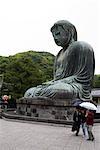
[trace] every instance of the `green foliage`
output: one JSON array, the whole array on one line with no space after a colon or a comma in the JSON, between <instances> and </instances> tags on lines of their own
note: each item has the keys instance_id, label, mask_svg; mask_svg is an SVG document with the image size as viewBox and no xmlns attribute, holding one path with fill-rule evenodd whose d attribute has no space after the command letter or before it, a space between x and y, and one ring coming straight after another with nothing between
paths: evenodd
<instances>
[{"instance_id":1,"label":"green foliage","mask_svg":"<svg viewBox=\"0 0 100 150\"><path fill-rule=\"evenodd\" d=\"M100 88L100 75L95 75L94 78L93 83L93 87L96 88Z\"/></svg>"},{"instance_id":2,"label":"green foliage","mask_svg":"<svg viewBox=\"0 0 100 150\"><path fill-rule=\"evenodd\" d=\"M42 83L47 81L52 80L53 76L53 69L54 59L54 55L51 54L46 52L42 52L28 51L29 52L19 53L13 56L5 57L0 57L0 74L4 74L4 83L2 91L2 94L8 94L3 92L5 92L5 89L8 89L9 94L17 98L22 97L25 92L28 88L36 86ZM9 84L6 84L7 83Z\"/></svg>"}]
</instances>

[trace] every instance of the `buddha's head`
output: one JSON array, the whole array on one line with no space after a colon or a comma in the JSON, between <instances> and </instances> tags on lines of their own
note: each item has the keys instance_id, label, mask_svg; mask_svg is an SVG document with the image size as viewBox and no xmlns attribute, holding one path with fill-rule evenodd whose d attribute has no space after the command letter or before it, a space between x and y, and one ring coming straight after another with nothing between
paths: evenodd
<instances>
[{"instance_id":1,"label":"buddha's head","mask_svg":"<svg viewBox=\"0 0 100 150\"><path fill-rule=\"evenodd\" d=\"M56 44L59 46L64 47L62 48L69 46L67 45L71 45L69 44L73 42L73 41L77 41L77 32L75 26L69 22L65 20L62 20L58 21L52 26L51 31L54 38Z\"/></svg>"}]
</instances>

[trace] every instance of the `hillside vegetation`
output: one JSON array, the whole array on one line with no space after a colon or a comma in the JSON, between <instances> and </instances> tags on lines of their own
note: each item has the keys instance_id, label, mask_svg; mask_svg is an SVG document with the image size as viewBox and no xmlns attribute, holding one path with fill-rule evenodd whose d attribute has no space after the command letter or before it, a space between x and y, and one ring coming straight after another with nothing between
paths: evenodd
<instances>
[{"instance_id":1,"label":"hillside vegetation","mask_svg":"<svg viewBox=\"0 0 100 150\"><path fill-rule=\"evenodd\" d=\"M0 56L0 74L3 74L4 78L3 82L4 81L1 93L2 95L4 94L8 94L13 96L17 98L22 97L26 90L31 87L35 86L47 81L51 80L53 77L53 69L54 59L54 55L51 54L47 52L39 52L33 51L29 51L27 52L19 53L13 56L5 57Z\"/></svg>"}]
</instances>

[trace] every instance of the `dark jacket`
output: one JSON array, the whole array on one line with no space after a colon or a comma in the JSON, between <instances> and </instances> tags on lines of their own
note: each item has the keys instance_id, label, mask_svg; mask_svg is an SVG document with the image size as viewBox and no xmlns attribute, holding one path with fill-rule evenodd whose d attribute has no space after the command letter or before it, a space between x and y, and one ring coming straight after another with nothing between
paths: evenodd
<instances>
[{"instance_id":1,"label":"dark jacket","mask_svg":"<svg viewBox=\"0 0 100 150\"><path fill-rule=\"evenodd\" d=\"M81 113L76 111L75 110L73 117L73 121L79 123L77 124L81 124L81 118L82 120L81 115Z\"/></svg>"},{"instance_id":2,"label":"dark jacket","mask_svg":"<svg viewBox=\"0 0 100 150\"><path fill-rule=\"evenodd\" d=\"M84 123L86 122L86 116L85 118L86 113L81 113L81 122Z\"/></svg>"}]
</instances>

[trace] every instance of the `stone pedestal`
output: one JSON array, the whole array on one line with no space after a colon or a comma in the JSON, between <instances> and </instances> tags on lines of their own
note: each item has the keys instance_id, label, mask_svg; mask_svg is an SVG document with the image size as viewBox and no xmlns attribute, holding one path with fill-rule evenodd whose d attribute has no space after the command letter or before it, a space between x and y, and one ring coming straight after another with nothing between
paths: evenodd
<instances>
[{"instance_id":1,"label":"stone pedestal","mask_svg":"<svg viewBox=\"0 0 100 150\"><path fill-rule=\"evenodd\" d=\"M63 100L65 99L61 100L61 99L54 100L46 98L21 98L17 100L17 114L29 116L38 118L43 119L53 119L68 120L72 120L73 108L71 105L71 100Z\"/></svg>"}]
</instances>

